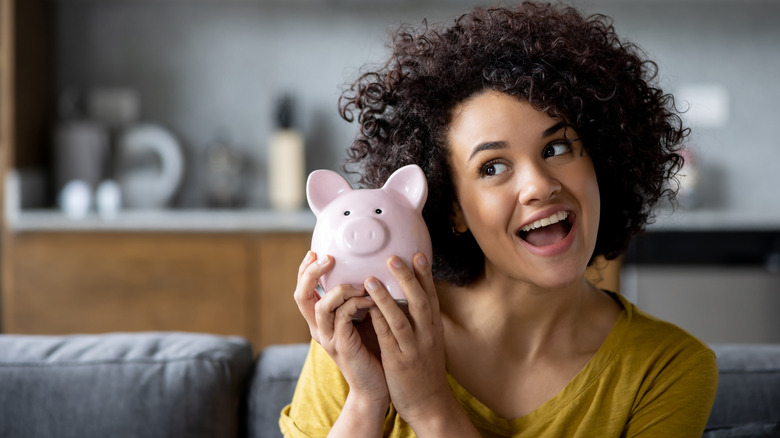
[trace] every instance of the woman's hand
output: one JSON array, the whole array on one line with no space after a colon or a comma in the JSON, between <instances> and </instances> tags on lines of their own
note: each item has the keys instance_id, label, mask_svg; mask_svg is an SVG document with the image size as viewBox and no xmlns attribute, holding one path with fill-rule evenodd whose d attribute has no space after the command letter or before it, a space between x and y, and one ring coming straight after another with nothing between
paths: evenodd
<instances>
[{"instance_id":1,"label":"woman's hand","mask_svg":"<svg viewBox=\"0 0 780 438\"><path fill-rule=\"evenodd\" d=\"M476 435L476 431L456 401L449 387L446 375L443 327L438 299L429 262L423 254L419 253L413 257L413 269L407 267L399 257L393 257L388 260L388 266L398 281L408 300L409 316L405 315L379 281L374 278L367 279L364 285L377 306L371 310L372 321L381 351L381 358L391 400L399 415L414 429L418 436L440 435L449 436ZM446 429L455 427L456 434L447 433Z\"/></svg>"},{"instance_id":2,"label":"woman's hand","mask_svg":"<svg viewBox=\"0 0 780 438\"><path fill-rule=\"evenodd\" d=\"M364 295L364 291L348 285L340 285L328 291L321 297L316 288L321 276L333 268L334 262L330 256L317 259L315 252L309 251L299 268L297 285L294 295L295 301L308 324L313 339L320 344L336 363L350 387L348 404L359 407L363 410L375 409L382 420L389 405L389 395L381 363L377 357L371 353L362 340L360 332L353 323L352 316L360 310L370 309L374 303ZM363 324L368 330L372 328L367 324Z\"/></svg>"}]
</instances>

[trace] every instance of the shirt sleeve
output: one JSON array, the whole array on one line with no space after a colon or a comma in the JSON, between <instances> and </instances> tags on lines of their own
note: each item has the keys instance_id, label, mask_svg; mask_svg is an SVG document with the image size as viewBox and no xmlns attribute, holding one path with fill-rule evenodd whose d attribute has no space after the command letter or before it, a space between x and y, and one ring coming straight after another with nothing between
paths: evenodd
<instances>
[{"instance_id":1,"label":"shirt sleeve","mask_svg":"<svg viewBox=\"0 0 780 438\"><path fill-rule=\"evenodd\" d=\"M662 436L687 437L702 437L717 391L718 371L714 353L708 348L698 349L690 355L680 352L659 365L653 376L648 376L645 390L638 396L633 410L623 435L627 437L658 437Z\"/></svg>"},{"instance_id":2,"label":"shirt sleeve","mask_svg":"<svg viewBox=\"0 0 780 438\"><path fill-rule=\"evenodd\" d=\"M327 435L338 417L344 405L349 389L348 385L337 366L319 344L312 341L293 396L292 402L282 410L279 424L284 437L297 438L323 437Z\"/></svg>"}]
</instances>

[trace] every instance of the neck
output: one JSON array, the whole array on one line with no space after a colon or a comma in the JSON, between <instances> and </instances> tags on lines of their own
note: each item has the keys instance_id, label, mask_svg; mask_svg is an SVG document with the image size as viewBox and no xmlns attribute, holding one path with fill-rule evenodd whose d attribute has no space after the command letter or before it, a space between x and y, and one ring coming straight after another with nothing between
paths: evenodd
<instances>
[{"instance_id":1,"label":"neck","mask_svg":"<svg viewBox=\"0 0 780 438\"><path fill-rule=\"evenodd\" d=\"M484 276L471 285L461 288L445 287L440 299L445 322L449 329L461 336L467 336L482 344L495 346L504 354L510 354L521 360L531 360L554 350L577 345L576 337L584 322L586 309L599 291L584 279L562 288L549 289L499 276Z\"/></svg>"}]
</instances>

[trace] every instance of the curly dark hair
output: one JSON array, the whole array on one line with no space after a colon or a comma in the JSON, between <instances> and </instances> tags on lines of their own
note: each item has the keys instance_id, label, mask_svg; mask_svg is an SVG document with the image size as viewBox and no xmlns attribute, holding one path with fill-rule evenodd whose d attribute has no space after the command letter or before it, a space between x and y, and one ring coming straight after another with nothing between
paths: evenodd
<instances>
[{"instance_id":1,"label":"curly dark hair","mask_svg":"<svg viewBox=\"0 0 780 438\"><path fill-rule=\"evenodd\" d=\"M429 195L423 214L430 231L434 250L433 268L436 279L463 286L477 278L484 266L484 255L470 232L456 237L451 231L455 192L451 176L446 132L455 106L485 89L511 94L554 117L563 117L576 131L593 160L601 196L601 218L594 255L612 259L624 252L632 235L643 230L652 217L653 207L663 198L673 199L678 188L673 178L683 163L679 151L688 132L677 113L673 97L655 86L657 67L637 45L619 39L610 18L603 15L584 16L573 7L527 2L508 8L478 8L457 18L451 27L429 26L424 20L420 27L401 26L393 37L391 59L374 71L364 71L339 99L340 116L352 123L356 113L360 130L349 149L344 171L360 174L361 185L379 188L394 170L412 162L421 166L429 182Z\"/></svg>"}]
</instances>

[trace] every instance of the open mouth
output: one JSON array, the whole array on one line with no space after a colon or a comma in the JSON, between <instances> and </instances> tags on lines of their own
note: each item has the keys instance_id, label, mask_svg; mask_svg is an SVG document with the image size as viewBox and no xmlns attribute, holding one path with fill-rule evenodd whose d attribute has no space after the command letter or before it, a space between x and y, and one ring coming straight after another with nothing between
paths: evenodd
<instances>
[{"instance_id":1,"label":"open mouth","mask_svg":"<svg viewBox=\"0 0 780 438\"><path fill-rule=\"evenodd\" d=\"M519 238L532 245L538 247L553 245L564 239L572 229L570 214L568 211L559 211L546 218L541 219L520 228L517 232Z\"/></svg>"}]
</instances>

